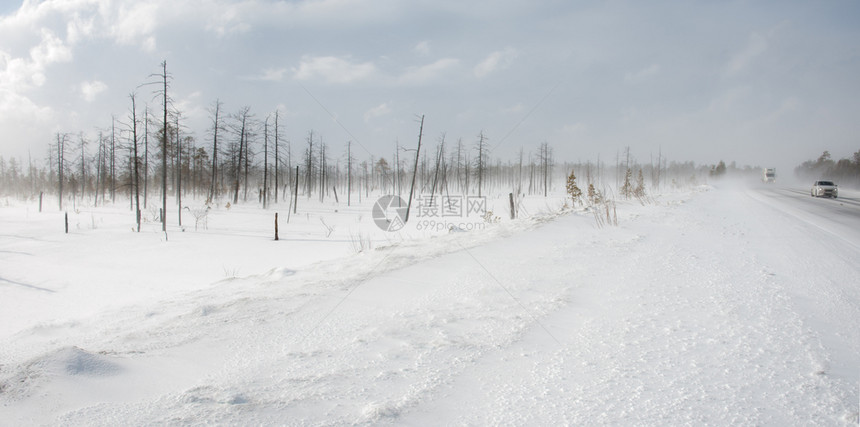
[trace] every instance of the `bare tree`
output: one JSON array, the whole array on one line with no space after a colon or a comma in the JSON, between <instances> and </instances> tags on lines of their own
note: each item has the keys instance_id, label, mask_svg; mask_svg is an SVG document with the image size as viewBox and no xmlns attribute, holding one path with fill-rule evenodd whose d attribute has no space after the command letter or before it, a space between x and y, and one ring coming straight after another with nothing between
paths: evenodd
<instances>
[{"instance_id":1,"label":"bare tree","mask_svg":"<svg viewBox=\"0 0 860 427\"><path fill-rule=\"evenodd\" d=\"M236 117L240 121L238 130L240 139L239 141L238 160L237 167L235 172L233 204L238 204L238 198L240 185L241 171L243 163L243 156L246 156L246 146L247 142L246 139L247 133L246 129L248 124L250 107L247 106L242 108ZM247 187L247 179L245 183Z\"/></svg>"},{"instance_id":2,"label":"bare tree","mask_svg":"<svg viewBox=\"0 0 860 427\"><path fill-rule=\"evenodd\" d=\"M58 192L59 210L62 211L63 191L65 160L65 146L68 135L57 133L57 158L58 180Z\"/></svg>"},{"instance_id":3,"label":"bare tree","mask_svg":"<svg viewBox=\"0 0 860 427\"><path fill-rule=\"evenodd\" d=\"M551 179L553 162L552 149L547 142L544 142L540 145L539 154L540 167L542 171L542 179L543 183L544 197L547 197L549 189L551 185Z\"/></svg>"},{"instance_id":4,"label":"bare tree","mask_svg":"<svg viewBox=\"0 0 860 427\"><path fill-rule=\"evenodd\" d=\"M401 164L399 155L400 151L399 142L396 142L395 147L393 158L394 158L394 165L395 193L400 197L402 193L402 177Z\"/></svg>"},{"instance_id":5,"label":"bare tree","mask_svg":"<svg viewBox=\"0 0 860 427\"><path fill-rule=\"evenodd\" d=\"M293 188L294 179L296 179L297 179L297 175L294 177L292 173L292 162L291 145L289 140L286 140L286 169L285 167L286 175L286 179L283 186L283 197L286 198L287 196L287 191ZM276 137L276 141L279 141L279 128L276 121L276 129L275 133ZM276 143L276 147L280 147L280 143ZM277 118L277 111L276 113L276 120ZM278 154L276 157L280 158Z\"/></svg>"},{"instance_id":6,"label":"bare tree","mask_svg":"<svg viewBox=\"0 0 860 427\"><path fill-rule=\"evenodd\" d=\"M213 125L212 130L213 136L212 153L211 180L208 201L212 202L217 195L216 183L217 181L217 170L218 160L217 156L219 148L218 147L218 133L221 129L220 118L220 111L222 104L217 98L213 106L214 111L212 112L213 118L212 117Z\"/></svg>"},{"instance_id":7,"label":"bare tree","mask_svg":"<svg viewBox=\"0 0 860 427\"><path fill-rule=\"evenodd\" d=\"M444 155L445 136L444 132L441 136L440 143L437 149L435 164L435 168L433 182L431 189L431 205L432 205L439 177L440 166L445 166L442 164ZM444 178L444 172L443 174L443 180ZM438 187L441 188L441 185Z\"/></svg>"},{"instance_id":8,"label":"bare tree","mask_svg":"<svg viewBox=\"0 0 860 427\"><path fill-rule=\"evenodd\" d=\"M140 232L141 220L140 197L139 167L138 148L138 141L136 107L135 93L131 93L129 96L131 100L132 139L133 155L132 161L133 163L133 172L132 183L134 195L135 209L135 214L137 227L137 231Z\"/></svg>"},{"instance_id":9,"label":"bare tree","mask_svg":"<svg viewBox=\"0 0 860 427\"><path fill-rule=\"evenodd\" d=\"M405 217L404 222L408 222L414 190L415 185L415 181L418 169L418 164L423 133L424 115L422 115L420 121L419 133L418 140L418 144L416 149L415 162L413 170L413 174L411 183L409 199L407 205L407 209Z\"/></svg>"},{"instance_id":10,"label":"bare tree","mask_svg":"<svg viewBox=\"0 0 860 427\"><path fill-rule=\"evenodd\" d=\"M111 203L115 202L116 184L116 142L115 117L112 115L111 135L110 150L110 168L109 173L110 185L110 189Z\"/></svg>"},{"instance_id":11,"label":"bare tree","mask_svg":"<svg viewBox=\"0 0 860 427\"><path fill-rule=\"evenodd\" d=\"M166 222L167 211L166 207L167 201L167 164L168 152L167 148L168 142L168 106L169 102L168 89L168 75L166 69L166 59L162 64L163 71L162 75L163 81L163 93L162 91L163 103L162 140L162 213L161 215L163 231L166 231Z\"/></svg>"},{"instance_id":12,"label":"bare tree","mask_svg":"<svg viewBox=\"0 0 860 427\"><path fill-rule=\"evenodd\" d=\"M176 178L175 186L176 200L177 200L178 224L180 227L182 224L182 161L182 146L180 132L180 114L177 110L174 115L175 121L175 129L176 153L175 160L176 162L174 167Z\"/></svg>"},{"instance_id":13,"label":"bare tree","mask_svg":"<svg viewBox=\"0 0 860 427\"><path fill-rule=\"evenodd\" d=\"M279 152L279 129L278 125L279 115L279 111L277 110L275 111L274 130L274 147L275 151L274 154L275 158L274 165L274 176L275 180L274 187L274 201L276 205L278 203L279 181L279 165L280 161Z\"/></svg>"},{"instance_id":14,"label":"bare tree","mask_svg":"<svg viewBox=\"0 0 860 427\"><path fill-rule=\"evenodd\" d=\"M522 193L522 184L523 170L523 166L524 152L522 146L519 151L519 159L517 177L517 194Z\"/></svg>"},{"instance_id":15,"label":"bare tree","mask_svg":"<svg viewBox=\"0 0 860 427\"><path fill-rule=\"evenodd\" d=\"M244 140L245 144L243 178L244 191L243 192L243 201L247 202L248 191L249 187L248 181L250 168L250 160L252 153L250 149L251 141L251 116L249 115L245 121L245 125L243 127L245 134Z\"/></svg>"},{"instance_id":16,"label":"bare tree","mask_svg":"<svg viewBox=\"0 0 860 427\"><path fill-rule=\"evenodd\" d=\"M305 156L305 183L307 196L310 197L313 187L315 166L316 160L314 146L314 131L310 130L306 139L307 145Z\"/></svg>"},{"instance_id":17,"label":"bare tree","mask_svg":"<svg viewBox=\"0 0 860 427\"><path fill-rule=\"evenodd\" d=\"M482 129L478 136L478 140L475 146L477 152L477 156L474 161L475 170L475 174L478 180L478 196L482 197L482 189L483 183L487 170L487 159L489 152L488 140Z\"/></svg>"},{"instance_id":18,"label":"bare tree","mask_svg":"<svg viewBox=\"0 0 860 427\"><path fill-rule=\"evenodd\" d=\"M455 151L456 155L455 159L452 163L456 170L455 176L456 178L458 191L462 192L463 188L464 188L463 175L462 173L464 165L464 151L462 138L458 138L456 149Z\"/></svg>"},{"instance_id":19,"label":"bare tree","mask_svg":"<svg viewBox=\"0 0 860 427\"><path fill-rule=\"evenodd\" d=\"M319 166L318 171L319 179L319 183L320 201L324 201L324 197L326 193L326 187L327 177L326 173L327 163L326 146L321 137L320 139L319 144Z\"/></svg>"},{"instance_id":20,"label":"bare tree","mask_svg":"<svg viewBox=\"0 0 860 427\"><path fill-rule=\"evenodd\" d=\"M264 123L264 154L263 181L262 200L263 208L266 209L268 201L268 135L269 137L268 126L269 116L267 116Z\"/></svg>"},{"instance_id":21,"label":"bare tree","mask_svg":"<svg viewBox=\"0 0 860 427\"><path fill-rule=\"evenodd\" d=\"M86 186L86 167L87 163L85 153L86 155L86 148L87 142L84 136L82 131L79 135L79 142L81 153L81 202L83 202L85 196Z\"/></svg>"},{"instance_id":22,"label":"bare tree","mask_svg":"<svg viewBox=\"0 0 860 427\"><path fill-rule=\"evenodd\" d=\"M347 148L347 178L346 176L347 182L347 205L350 206L351 199L352 185L352 164L355 159L353 157L351 153L351 141L348 141Z\"/></svg>"},{"instance_id":23,"label":"bare tree","mask_svg":"<svg viewBox=\"0 0 860 427\"><path fill-rule=\"evenodd\" d=\"M104 171L103 169L104 141L103 133L100 130L98 137L98 147L96 159L96 177L94 193L94 205L98 205L99 196L100 188L103 182L102 177Z\"/></svg>"},{"instance_id":24,"label":"bare tree","mask_svg":"<svg viewBox=\"0 0 860 427\"><path fill-rule=\"evenodd\" d=\"M162 231L166 232L167 202L167 160L169 156L168 147L168 129L169 125L168 118L168 107L171 101L168 92L170 75L167 73L166 60L161 63L162 72L159 74L152 74L151 77L159 77L161 80L160 84L163 88L155 93L161 95L163 103L163 113L161 142L162 146L161 150L162 156L162 207L161 211Z\"/></svg>"},{"instance_id":25,"label":"bare tree","mask_svg":"<svg viewBox=\"0 0 860 427\"><path fill-rule=\"evenodd\" d=\"M144 176L143 180L144 184L144 189L143 193L144 197L144 210L147 206L148 182L149 181L148 176L149 166L148 162L149 158L148 147L148 135L149 113L148 106L146 106L144 112L144 131L143 135L144 143L144 168Z\"/></svg>"}]
</instances>

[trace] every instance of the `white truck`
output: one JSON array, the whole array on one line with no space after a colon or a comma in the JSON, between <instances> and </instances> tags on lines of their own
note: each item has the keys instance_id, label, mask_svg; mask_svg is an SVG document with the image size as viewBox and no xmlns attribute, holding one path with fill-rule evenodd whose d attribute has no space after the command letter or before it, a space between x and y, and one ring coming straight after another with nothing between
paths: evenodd
<instances>
[{"instance_id":1,"label":"white truck","mask_svg":"<svg viewBox=\"0 0 860 427\"><path fill-rule=\"evenodd\" d=\"M774 183L776 177L775 168L764 168L763 171L762 181L765 183Z\"/></svg>"}]
</instances>

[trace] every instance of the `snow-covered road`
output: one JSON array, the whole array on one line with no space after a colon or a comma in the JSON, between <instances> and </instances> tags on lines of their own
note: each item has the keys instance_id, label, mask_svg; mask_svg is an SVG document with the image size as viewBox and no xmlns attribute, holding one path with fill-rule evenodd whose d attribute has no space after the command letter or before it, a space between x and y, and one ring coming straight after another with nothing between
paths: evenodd
<instances>
[{"instance_id":1,"label":"snow-covered road","mask_svg":"<svg viewBox=\"0 0 860 427\"><path fill-rule=\"evenodd\" d=\"M542 327L534 327L514 346L493 352L438 399L405 419L427 422L441 419L455 424L497 422L525 425L584 424L660 425L699 424L827 425L856 423L860 367L860 253L855 245L832 235L820 235L820 225L797 221L797 213L780 211L760 200L775 197L770 190L725 190L706 193L682 207L639 218L636 224L615 231L632 239L627 245L615 246L611 238L586 251L602 254L595 258L574 250L570 262L589 266L571 278L570 302L541 320ZM544 229L550 236L563 220Z\"/></svg>"},{"instance_id":2,"label":"snow-covered road","mask_svg":"<svg viewBox=\"0 0 860 427\"><path fill-rule=\"evenodd\" d=\"M847 242L856 244L860 240L860 193L843 189L841 197L835 199L819 197L811 197L809 189L794 187L765 186L759 188L754 193L759 199L766 203L783 210L801 221L817 227L826 233L841 238Z\"/></svg>"},{"instance_id":3,"label":"snow-covered road","mask_svg":"<svg viewBox=\"0 0 860 427\"><path fill-rule=\"evenodd\" d=\"M482 232L450 234L421 241L396 243L367 253L296 269L274 266L270 273L221 281L156 305L144 304L63 324L39 325L4 340L0 372L0 424L130 425L151 424L284 424L307 425L396 423L404 425L497 424L530 425L636 424L655 425L694 424L836 425L857 423L860 376L860 243L851 218L814 220L817 212L775 189L744 189L718 186L707 191L659 197L654 205L619 205L619 227L597 228L589 212L500 224Z\"/></svg>"}]
</instances>

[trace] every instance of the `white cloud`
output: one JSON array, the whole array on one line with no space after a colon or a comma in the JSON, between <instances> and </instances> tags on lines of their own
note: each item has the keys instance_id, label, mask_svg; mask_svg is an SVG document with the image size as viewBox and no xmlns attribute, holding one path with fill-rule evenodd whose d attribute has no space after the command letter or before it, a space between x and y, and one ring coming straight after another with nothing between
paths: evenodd
<instances>
[{"instance_id":1,"label":"white cloud","mask_svg":"<svg viewBox=\"0 0 860 427\"><path fill-rule=\"evenodd\" d=\"M29 61L19 58L13 58L6 52L0 51L0 89L13 90L21 90L33 84L33 75L35 74L33 64Z\"/></svg>"},{"instance_id":2,"label":"white cloud","mask_svg":"<svg viewBox=\"0 0 860 427\"><path fill-rule=\"evenodd\" d=\"M95 81L80 83L79 90L85 101L90 102L94 101L97 95L104 91L109 87L104 83L95 79Z\"/></svg>"},{"instance_id":3,"label":"white cloud","mask_svg":"<svg viewBox=\"0 0 860 427\"><path fill-rule=\"evenodd\" d=\"M384 103L380 105L372 108L366 111L364 115L364 121L368 123L371 119L385 115L391 112L391 110L387 103Z\"/></svg>"},{"instance_id":4,"label":"white cloud","mask_svg":"<svg viewBox=\"0 0 860 427\"><path fill-rule=\"evenodd\" d=\"M121 4L108 22L112 24L110 28L110 34L117 43L125 45L133 45L137 44L145 50L151 52L155 50L155 39L153 34L157 26L158 20L159 4L151 2L134 2L129 5Z\"/></svg>"},{"instance_id":5,"label":"white cloud","mask_svg":"<svg viewBox=\"0 0 860 427\"><path fill-rule=\"evenodd\" d=\"M12 92L20 92L44 85L46 80L45 73L46 69L54 63L71 61L73 56L70 48L51 32L47 30L41 30L41 43L29 49L29 58L16 58L4 51L0 51L0 88Z\"/></svg>"},{"instance_id":6,"label":"white cloud","mask_svg":"<svg viewBox=\"0 0 860 427\"><path fill-rule=\"evenodd\" d=\"M444 58L429 64L418 67L409 67L398 80L402 84L424 84L435 79L443 73L455 67L459 64L459 60L452 58Z\"/></svg>"},{"instance_id":7,"label":"white cloud","mask_svg":"<svg viewBox=\"0 0 860 427\"><path fill-rule=\"evenodd\" d=\"M521 113L525 111L525 105L521 103L518 103L512 106L508 107L506 107L501 109L501 112L506 114L517 113L515 114Z\"/></svg>"},{"instance_id":8,"label":"white cloud","mask_svg":"<svg viewBox=\"0 0 860 427\"><path fill-rule=\"evenodd\" d=\"M46 119L52 112L51 108L39 106L26 97L10 91L0 88L0 116L5 121L17 125L24 121L30 122L34 119Z\"/></svg>"},{"instance_id":9,"label":"white cloud","mask_svg":"<svg viewBox=\"0 0 860 427\"><path fill-rule=\"evenodd\" d=\"M785 116L797 111L802 107L800 100L795 97L791 96L783 100L777 109L771 112L765 117L765 121L770 122L775 122L780 120Z\"/></svg>"},{"instance_id":10,"label":"white cloud","mask_svg":"<svg viewBox=\"0 0 860 427\"><path fill-rule=\"evenodd\" d=\"M74 13L68 20L66 27L67 41L70 44L75 44L92 37L96 31L95 16L82 16L78 13Z\"/></svg>"},{"instance_id":11,"label":"white cloud","mask_svg":"<svg viewBox=\"0 0 860 427\"><path fill-rule=\"evenodd\" d=\"M562 128L562 132L567 135L579 134L587 130L587 125L580 122L572 124L565 124Z\"/></svg>"},{"instance_id":12,"label":"white cloud","mask_svg":"<svg viewBox=\"0 0 860 427\"><path fill-rule=\"evenodd\" d=\"M331 83L349 83L368 78L376 73L376 67L372 62L358 63L353 63L346 59L329 56L316 57L304 56L298 68L294 68L294 78L301 80L307 80L316 77L320 77Z\"/></svg>"},{"instance_id":13,"label":"white cloud","mask_svg":"<svg viewBox=\"0 0 860 427\"><path fill-rule=\"evenodd\" d=\"M145 51L151 53L156 51L156 40L154 36L149 36L144 39L141 43L140 47Z\"/></svg>"},{"instance_id":14,"label":"white cloud","mask_svg":"<svg viewBox=\"0 0 860 427\"><path fill-rule=\"evenodd\" d=\"M105 38L122 45L137 45L150 52L155 48L155 33L160 21L159 12L170 11L164 5L177 7L170 2L163 1L89 0L61 0L36 2L25 1L17 12L0 20L0 26L8 30L27 31L49 27L56 27L56 21L65 22L66 38L65 43L71 46L91 38Z\"/></svg>"},{"instance_id":15,"label":"white cloud","mask_svg":"<svg viewBox=\"0 0 860 427\"><path fill-rule=\"evenodd\" d=\"M246 4L233 4L231 5L226 5L216 8L217 12L210 17L205 29L215 32L220 38L231 34L247 33L252 27L245 21L249 11Z\"/></svg>"},{"instance_id":16,"label":"white cloud","mask_svg":"<svg viewBox=\"0 0 860 427\"><path fill-rule=\"evenodd\" d=\"M632 73L625 74L625 82L632 83L639 82L658 74L660 70L660 66L657 64L652 64L645 68Z\"/></svg>"},{"instance_id":17,"label":"white cloud","mask_svg":"<svg viewBox=\"0 0 860 427\"><path fill-rule=\"evenodd\" d=\"M176 110L181 112L182 116L182 120L188 120L192 122L196 120L209 122L211 116L208 110L206 101L202 100L203 94L199 91L195 91L184 96L180 96L174 100L174 103Z\"/></svg>"},{"instance_id":18,"label":"white cloud","mask_svg":"<svg viewBox=\"0 0 860 427\"><path fill-rule=\"evenodd\" d=\"M474 68L474 75L481 78L493 72L509 67L514 60L518 55L518 50L508 47L503 50L494 52L492 53Z\"/></svg>"},{"instance_id":19,"label":"white cloud","mask_svg":"<svg viewBox=\"0 0 860 427\"><path fill-rule=\"evenodd\" d=\"M47 29L42 29L42 39L41 44L30 49L30 58L32 59L34 66L43 69L47 66L54 63L71 61L73 56L70 48L60 39Z\"/></svg>"},{"instance_id":20,"label":"white cloud","mask_svg":"<svg viewBox=\"0 0 860 427\"><path fill-rule=\"evenodd\" d=\"M755 59L766 51L768 47L768 40L763 36L757 33L753 33L750 37L745 47L730 60L726 67L726 74L731 75L736 74L749 66Z\"/></svg>"},{"instance_id":21,"label":"white cloud","mask_svg":"<svg viewBox=\"0 0 860 427\"><path fill-rule=\"evenodd\" d=\"M260 74L246 77L243 79L254 81L268 81L277 82L282 81L286 74L289 70L286 68L264 68Z\"/></svg>"},{"instance_id":22,"label":"white cloud","mask_svg":"<svg viewBox=\"0 0 860 427\"><path fill-rule=\"evenodd\" d=\"M706 110L711 113L724 113L735 112L741 107L748 103L748 100L752 93L752 87L748 86L738 86L726 90L717 94L710 102Z\"/></svg>"},{"instance_id":23,"label":"white cloud","mask_svg":"<svg viewBox=\"0 0 860 427\"><path fill-rule=\"evenodd\" d=\"M430 53L430 42L428 41L423 41L419 43L412 49L419 55L422 56L428 56Z\"/></svg>"},{"instance_id":24,"label":"white cloud","mask_svg":"<svg viewBox=\"0 0 860 427\"><path fill-rule=\"evenodd\" d=\"M279 11L277 16L297 26L314 27L324 26L341 28L345 26L360 25L365 26L383 22L396 22L403 12L413 7L411 4L395 0L310 0L295 2L280 2L274 9ZM273 9L267 1L266 4L267 9Z\"/></svg>"},{"instance_id":25,"label":"white cloud","mask_svg":"<svg viewBox=\"0 0 860 427\"><path fill-rule=\"evenodd\" d=\"M193 2L172 2L168 0L162 0L173 8L177 7L182 9L181 14L193 13L200 14L205 29L223 37L259 31L267 27L298 29L305 29L324 32L333 29L342 30L346 28L366 28L376 23L387 22L397 22L398 17L410 7L399 0L312 0L290 1L255 0L201 0Z\"/></svg>"},{"instance_id":26,"label":"white cloud","mask_svg":"<svg viewBox=\"0 0 860 427\"><path fill-rule=\"evenodd\" d=\"M43 106L39 106L26 96L7 90L0 86L0 129L5 130L1 138L5 141L24 141L28 142L34 135L45 136L47 132L53 132L56 124L53 108ZM4 150L18 148L3 146ZM19 150L17 154L24 154ZM14 149L11 155L15 155ZM0 153L8 155L10 153Z\"/></svg>"}]
</instances>

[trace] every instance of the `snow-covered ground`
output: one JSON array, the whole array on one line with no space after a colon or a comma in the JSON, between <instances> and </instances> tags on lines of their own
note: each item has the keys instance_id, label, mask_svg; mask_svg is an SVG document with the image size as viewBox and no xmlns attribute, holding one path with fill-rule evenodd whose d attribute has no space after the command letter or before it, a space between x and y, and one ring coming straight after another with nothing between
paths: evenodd
<instances>
[{"instance_id":1,"label":"snow-covered ground","mask_svg":"<svg viewBox=\"0 0 860 427\"><path fill-rule=\"evenodd\" d=\"M860 195L843 190L838 200L813 199L782 188L743 188L720 183L654 197L652 203L618 202L618 226L598 227L593 213L579 209L560 213L561 199L526 198L519 220L507 219L504 194L492 199L489 207L500 219L454 218L459 231L417 229L415 219L403 230L389 234L374 226L368 201L356 207L313 202L285 223L286 208L213 207L204 230L189 214L184 231L173 225L165 236L153 221L134 234L127 207L85 209L70 213L70 234L62 234L62 214L10 202L0 208L0 425L325 424L474 425L692 424L839 425L857 424L860 383ZM281 214L280 242L271 240L275 210Z\"/></svg>"}]
</instances>

